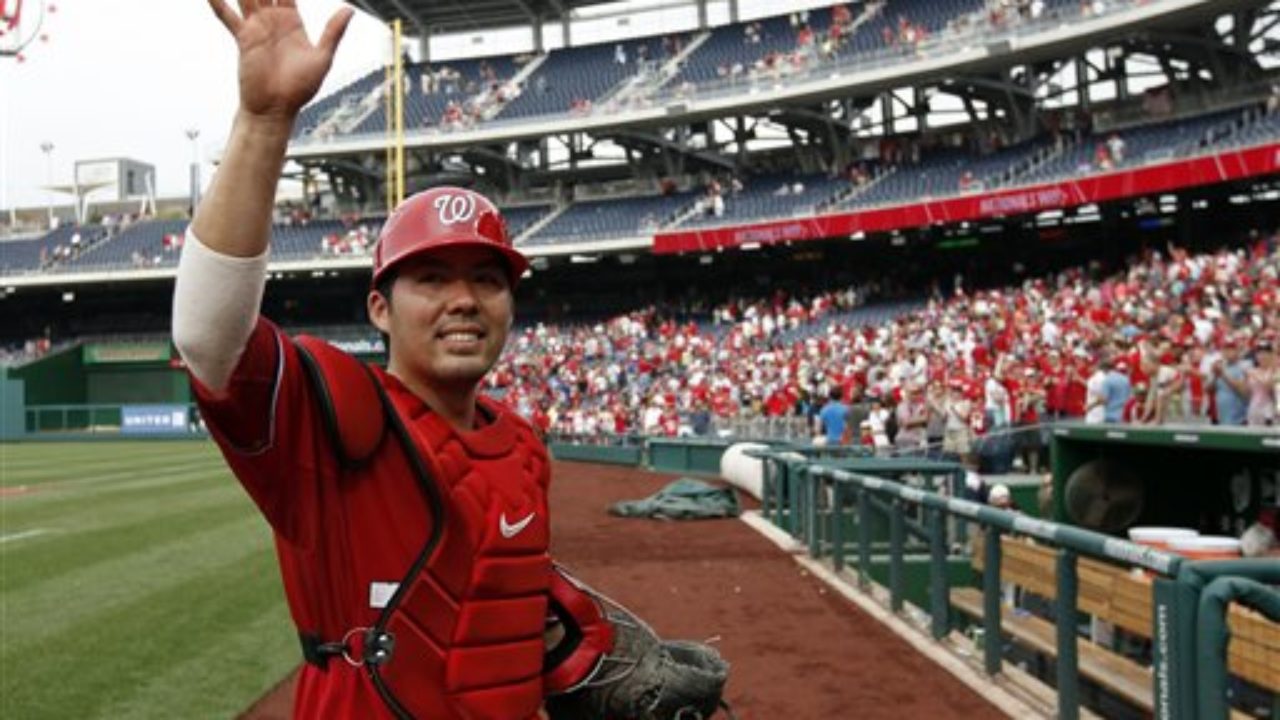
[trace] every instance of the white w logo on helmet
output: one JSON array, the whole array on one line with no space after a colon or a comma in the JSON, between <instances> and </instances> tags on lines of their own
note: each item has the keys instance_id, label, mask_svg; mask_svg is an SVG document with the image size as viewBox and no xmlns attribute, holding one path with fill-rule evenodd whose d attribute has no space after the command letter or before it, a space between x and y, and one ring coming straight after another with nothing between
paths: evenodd
<instances>
[{"instance_id":1,"label":"white w logo on helmet","mask_svg":"<svg viewBox=\"0 0 1280 720\"><path fill-rule=\"evenodd\" d=\"M446 194L435 198L434 202L441 224L448 225L467 222L471 220L475 213L476 207L476 200L474 196L469 194Z\"/></svg>"}]
</instances>

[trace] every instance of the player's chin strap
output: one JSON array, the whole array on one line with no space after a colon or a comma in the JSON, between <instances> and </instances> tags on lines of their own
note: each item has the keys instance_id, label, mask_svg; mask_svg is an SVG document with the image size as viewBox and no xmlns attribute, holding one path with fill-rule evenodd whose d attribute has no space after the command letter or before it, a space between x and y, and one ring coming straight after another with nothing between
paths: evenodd
<instances>
[{"instance_id":1,"label":"player's chin strap","mask_svg":"<svg viewBox=\"0 0 1280 720\"><path fill-rule=\"evenodd\" d=\"M705 643L660 640L650 626L618 602L595 590L556 564L549 590L551 616L549 620L562 631L563 637L547 654L544 672L544 686L548 695L547 709L553 720L708 720L721 708L731 720L736 716L721 696L729 666Z\"/></svg>"}]
</instances>

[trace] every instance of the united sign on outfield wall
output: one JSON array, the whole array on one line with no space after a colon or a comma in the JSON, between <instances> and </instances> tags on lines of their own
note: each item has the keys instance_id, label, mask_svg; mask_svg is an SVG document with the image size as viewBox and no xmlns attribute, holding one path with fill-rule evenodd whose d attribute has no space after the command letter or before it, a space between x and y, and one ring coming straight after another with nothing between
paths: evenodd
<instances>
[{"instance_id":1,"label":"united sign on outfield wall","mask_svg":"<svg viewBox=\"0 0 1280 720\"><path fill-rule=\"evenodd\" d=\"M122 407L121 432L125 434L155 434L184 433L188 432L188 407L181 405L127 405Z\"/></svg>"}]
</instances>

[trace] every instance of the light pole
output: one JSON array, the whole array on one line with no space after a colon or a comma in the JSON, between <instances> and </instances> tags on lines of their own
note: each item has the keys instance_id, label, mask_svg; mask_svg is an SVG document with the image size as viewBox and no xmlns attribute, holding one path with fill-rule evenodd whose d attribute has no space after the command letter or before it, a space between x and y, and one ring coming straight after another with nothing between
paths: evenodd
<instances>
[{"instance_id":1,"label":"light pole","mask_svg":"<svg viewBox=\"0 0 1280 720\"><path fill-rule=\"evenodd\" d=\"M40 144L40 148L46 157L46 192L49 229L52 230L54 226L52 175L52 153L55 147L53 143L46 140Z\"/></svg>"},{"instance_id":2,"label":"light pole","mask_svg":"<svg viewBox=\"0 0 1280 720\"><path fill-rule=\"evenodd\" d=\"M201 131L197 128L188 128L185 132L186 137L191 141L192 147L192 161L190 173L190 211L192 216L194 216L194 212L200 198L200 171L199 152L197 140Z\"/></svg>"}]
</instances>

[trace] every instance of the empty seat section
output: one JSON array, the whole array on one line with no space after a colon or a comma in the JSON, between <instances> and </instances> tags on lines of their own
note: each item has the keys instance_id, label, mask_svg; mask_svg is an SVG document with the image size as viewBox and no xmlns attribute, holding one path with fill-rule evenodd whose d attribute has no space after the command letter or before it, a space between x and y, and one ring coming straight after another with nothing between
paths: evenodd
<instances>
[{"instance_id":1,"label":"empty seat section","mask_svg":"<svg viewBox=\"0 0 1280 720\"><path fill-rule=\"evenodd\" d=\"M357 103L378 86L383 80L385 71L380 68L369 73L358 80L329 95L315 101L302 110L295 124L293 135L294 140L306 137L314 131L336 110L344 104Z\"/></svg>"},{"instance_id":2,"label":"empty seat section","mask_svg":"<svg viewBox=\"0 0 1280 720\"><path fill-rule=\"evenodd\" d=\"M822 174L797 175L791 174L771 174L747 178L743 183L743 189L736 193L727 190L723 192L724 208L723 216L715 216L711 203L704 200L704 211L691 217L682 223L682 227L695 227L734 223L766 218L783 218L801 214L805 215L812 214L816 205L826 200L847 184L844 178L834 179Z\"/></svg>"},{"instance_id":3,"label":"empty seat section","mask_svg":"<svg viewBox=\"0 0 1280 720\"><path fill-rule=\"evenodd\" d=\"M650 37L623 41L626 63L618 63L616 56L616 43L606 43L588 46L557 49L550 52L540 67L523 84L522 93L498 114L498 118L507 119L569 113L583 101L597 103L625 80L641 71L643 66L638 60L638 47L645 46L648 62L662 62L665 57L661 38Z\"/></svg>"},{"instance_id":4,"label":"empty seat section","mask_svg":"<svg viewBox=\"0 0 1280 720\"><path fill-rule=\"evenodd\" d=\"M405 67L406 89L404 104L404 127L408 130L440 126L450 105L455 104L465 111L477 97L495 90L510 80L519 71L512 56L483 57L428 63L415 63ZM384 101L351 131L357 135L387 131L386 109Z\"/></svg>"},{"instance_id":5,"label":"empty seat section","mask_svg":"<svg viewBox=\"0 0 1280 720\"><path fill-rule=\"evenodd\" d=\"M176 265L179 255L179 244L166 244L165 237L181 238L184 234L189 221L185 220L140 220L123 229L113 238L103 241L82 253L79 257L63 264L69 268L103 270Z\"/></svg>"},{"instance_id":6,"label":"empty seat section","mask_svg":"<svg viewBox=\"0 0 1280 720\"><path fill-rule=\"evenodd\" d=\"M509 235L514 239L550 212L552 208L548 205L514 207L501 209L503 216L507 223Z\"/></svg>"},{"instance_id":7,"label":"empty seat section","mask_svg":"<svg viewBox=\"0 0 1280 720\"><path fill-rule=\"evenodd\" d=\"M639 237L652 234L692 201L695 194L690 191L671 195L584 201L576 203L521 244L525 246L628 237Z\"/></svg>"}]
</instances>

